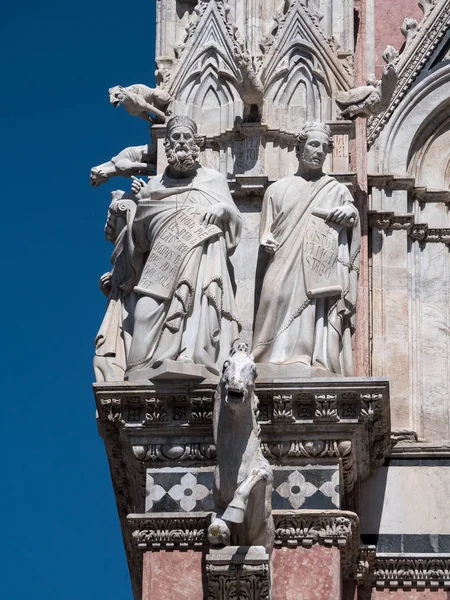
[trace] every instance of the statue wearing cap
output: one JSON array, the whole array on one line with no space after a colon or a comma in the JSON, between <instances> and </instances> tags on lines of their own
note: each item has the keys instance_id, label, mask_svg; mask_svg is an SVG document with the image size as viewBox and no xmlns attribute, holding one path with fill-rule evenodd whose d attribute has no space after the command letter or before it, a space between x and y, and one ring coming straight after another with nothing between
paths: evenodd
<instances>
[{"instance_id":1,"label":"statue wearing cap","mask_svg":"<svg viewBox=\"0 0 450 600\"><path fill-rule=\"evenodd\" d=\"M241 229L241 216L231 197L226 179L216 171L201 166L198 162L201 141L195 121L185 116L176 116L168 121L165 144L168 166L164 172L152 178L148 184L136 179L131 186L138 204L132 228L135 250L142 263L140 279L134 289L137 295L132 340L128 357L127 376L129 380L203 377L218 373L240 331L231 279L226 258L233 253L239 241Z\"/></svg>"},{"instance_id":2,"label":"statue wearing cap","mask_svg":"<svg viewBox=\"0 0 450 600\"><path fill-rule=\"evenodd\" d=\"M254 333L253 350L255 362L264 363L258 369L261 376L353 376L351 336L354 325L360 245L360 230L358 213L349 190L332 177L324 174L322 169L327 153L333 149L333 139L329 128L324 122L307 123L297 138L297 155L299 166L297 173L277 181L267 189L263 202L260 232L260 245L270 255L262 286Z\"/></svg>"}]
</instances>

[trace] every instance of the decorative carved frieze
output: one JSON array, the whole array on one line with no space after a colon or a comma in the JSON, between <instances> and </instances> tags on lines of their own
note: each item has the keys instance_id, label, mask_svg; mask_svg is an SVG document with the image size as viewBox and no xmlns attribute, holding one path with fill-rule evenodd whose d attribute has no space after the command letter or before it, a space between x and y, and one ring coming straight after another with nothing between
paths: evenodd
<instances>
[{"instance_id":1,"label":"decorative carved frieze","mask_svg":"<svg viewBox=\"0 0 450 600\"><path fill-rule=\"evenodd\" d=\"M292 548L299 546L309 548L316 544L340 549L343 569L346 576L356 573L356 566L361 558L358 554L359 548L359 520L357 515L351 511L329 510L325 511L315 510L306 510L290 511L274 510L273 514L275 525L275 548L285 547ZM140 514L130 514L127 519L128 528L132 530L132 538L134 546L141 551L180 549L203 549L207 542L207 532L211 517L211 513L172 514L168 513L149 513L144 515ZM208 575L218 575L235 578L241 575L257 574L262 577L269 573L265 569L257 570L235 569L244 565L218 564L215 560L217 569L211 569ZM253 560L253 566L264 564L268 565L268 561Z\"/></svg>"},{"instance_id":2,"label":"decorative carved frieze","mask_svg":"<svg viewBox=\"0 0 450 600\"><path fill-rule=\"evenodd\" d=\"M292 547L302 546L310 547L315 544L338 547L341 551L342 568L345 575L349 576L357 559L359 550L359 518L355 513L348 511L329 511L307 510L288 513L281 511L273 511L275 527L275 548L283 546Z\"/></svg>"},{"instance_id":3,"label":"decorative carved frieze","mask_svg":"<svg viewBox=\"0 0 450 600\"><path fill-rule=\"evenodd\" d=\"M213 551L206 556L206 570L209 600L235 600L242 597L248 600L269 600L270 596L269 556L265 553L265 549L259 546L241 547L228 547L217 551Z\"/></svg>"},{"instance_id":4,"label":"decorative carved frieze","mask_svg":"<svg viewBox=\"0 0 450 600\"><path fill-rule=\"evenodd\" d=\"M136 459L143 462L168 461L190 461L194 460L201 461L214 461L216 453L214 444L200 442L184 443L178 443L175 442L166 444L157 444L139 445L133 446L133 453Z\"/></svg>"},{"instance_id":5,"label":"decorative carved frieze","mask_svg":"<svg viewBox=\"0 0 450 600\"><path fill-rule=\"evenodd\" d=\"M445 587L450 590L450 555L444 555L436 556L430 555L419 556L415 555L392 556L385 554L378 554L376 557L373 578L376 587L382 588L387 587L408 589L413 587L420 588L434 588Z\"/></svg>"},{"instance_id":6,"label":"decorative carved frieze","mask_svg":"<svg viewBox=\"0 0 450 600\"><path fill-rule=\"evenodd\" d=\"M193 549L203 548L206 541L207 530L211 519L211 513L195 513L170 515L170 513L154 513L143 515L129 515L127 519L128 523L135 528L132 534L134 544L141 550L161 550L195 548Z\"/></svg>"},{"instance_id":7,"label":"decorative carved frieze","mask_svg":"<svg viewBox=\"0 0 450 600\"><path fill-rule=\"evenodd\" d=\"M382 230L403 230L407 232L409 237L414 241L418 241L422 243L442 243L450 246L450 228L444 228L440 229L436 228L429 228L426 223L416 223L415 218L413 214L396 214L392 212L374 212L369 214L370 227Z\"/></svg>"},{"instance_id":8,"label":"decorative carved frieze","mask_svg":"<svg viewBox=\"0 0 450 600\"><path fill-rule=\"evenodd\" d=\"M289 422L294 421L292 401L293 395L279 395L275 394L273 397L273 421L276 422L285 421Z\"/></svg>"},{"instance_id":9,"label":"decorative carved frieze","mask_svg":"<svg viewBox=\"0 0 450 600\"><path fill-rule=\"evenodd\" d=\"M358 584L370 587L397 589L437 589L441 588L450 589L450 554L401 554L377 553L374 546L361 546L356 564L356 571L351 576L356 579Z\"/></svg>"}]
</instances>

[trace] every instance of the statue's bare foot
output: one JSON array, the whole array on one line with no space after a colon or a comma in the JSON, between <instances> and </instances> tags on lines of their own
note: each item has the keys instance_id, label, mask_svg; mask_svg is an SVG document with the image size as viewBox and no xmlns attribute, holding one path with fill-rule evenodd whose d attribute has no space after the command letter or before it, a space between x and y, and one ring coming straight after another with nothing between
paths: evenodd
<instances>
[{"instance_id":1,"label":"statue's bare foot","mask_svg":"<svg viewBox=\"0 0 450 600\"><path fill-rule=\"evenodd\" d=\"M194 361L190 358L185 355L182 354L177 357L177 362L181 362L190 364L194 364Z\"/></svg>"}]
</instances>

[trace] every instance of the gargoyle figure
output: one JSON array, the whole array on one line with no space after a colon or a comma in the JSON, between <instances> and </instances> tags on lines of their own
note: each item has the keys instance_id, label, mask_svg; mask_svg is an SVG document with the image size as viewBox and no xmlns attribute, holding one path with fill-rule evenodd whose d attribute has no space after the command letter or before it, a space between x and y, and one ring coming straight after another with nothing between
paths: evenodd
<instances>
[{"instance_id":1,"label":"gargoyle figure","mask_svg":"<svg viewBox=\"0 0 450 600\"><path fill-rule=\"evenodd\" d=\"M369 77L367 81L368 85L354 88L347 91L340 92L336 94L336 102L341 110L337 118L340 119L351 118L357 116L366 118L379 113L386 109L389 103L396 85L398 75L395 63L399 53L391 46L387 46L383 54L383 58L387 64L383 67L382 80L376 80L374 76Z\"/></svg>"},{"instance_id":2,"label":"gargoyle figure","mask_svg":"<svg viewBox=\"0 0 450 600\"><path fill-rule=\"evenodd\" d=\"M164 123L166 119L166 114L168 106L172 99L168 93L158 88L151 88L143 84L135 84L127 87L117 86L113 87L108 90L110 101L115 107L123 105L125 109L130 115L139 117L147 121ZM156 115L156 119L152 118L148 113Z\"/></svg>"},{"instance_id":3,"label":"gargoyle figure","mask_svg":"<svg viewBox=\"0 0 450 600\"><path fill-rule=\"evenodd\" d=\"M418 29L419 25L418 21L416 19L409 17L405 18L401 27L401 31L406 39L407 44L413 39Z\"/></svg>"},{"instance_id":4,"label":"gargoyle figure","mask_svg":"<svg viewBox=\"0 0 450 600\"><path fill-rule=\"evenodd\" d=\"M101 164L92 168L90 174L90 183L92 187L97 187L108 181L111 177L120 176L124 176L129 177L133 175L152 175L156 173L156 146L152 144L144 144L146 145L125 148L116 156L112 157L110 161Z\"/></svg>"},{"instance_id":5,"label":"gargoyle figure","mask_svg":"<svg viewBox=\"0 0 450 600\"><path fill-rule=\"evenodd\" d=\"M246 344L239 344L238 349L231 351L229 358L224 362L222 375L214 399L213 427L217 456L217 466L215 471L214 498L217 510L217 516L212 522L208 531L208 539L213 546L229 545L263 545L270 554L274 537L274 529L271 515L272 469L261 452L257 414L258 401L254 389L257 372L252 356L248 355Z\"/></svg>"}]
</instances>

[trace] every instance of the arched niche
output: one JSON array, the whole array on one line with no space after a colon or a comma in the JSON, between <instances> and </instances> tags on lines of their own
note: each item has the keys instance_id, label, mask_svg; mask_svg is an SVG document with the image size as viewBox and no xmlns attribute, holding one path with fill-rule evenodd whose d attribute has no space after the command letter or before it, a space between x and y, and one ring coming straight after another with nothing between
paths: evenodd
<instances>
[{"instance_id":1,"label":"arched niche","mask_svg":"<svg viewBox=\"0 0 450 600\"><path fill-rule=\"evenodd\" d=\"M299 126L304 122L311 120L331 120L331 89L324 70L311 50L304 44L295 43L290 46L273 71L268 75L266 83L266 98L263 119L269 126L287 131L291 131L293 123Z\"/></svg>"},{"instance_id":2,"label":"arched niche","mask_svg":"<svg viewBox=\"0 0 450 600\"><path fill-rule=\"evenodd\" d=\"M430 190L440 190L449 189L450 181L450 97L444 104L436 108L416 135L409 152L408 163L408 173L414 177L416 186L425 187Z\"/></svg>"},{"instance_id":3,"label":"arched niche","mask_svg":"<svg viewBox=\"0 0 450 600\"><path fill-rule=\"evenodd\" d=\"M233 65L228 65L226 59L215 47L204 50L189 70L186 77L179 87L174 106L175 112L179 114L187 114L201 125L201 133L210 136L218 135L227 129L233 128L236 118L242 118L243 112L243 103L237 88L237 80L233 70Z\"/></svg>"},{"instance_id":4,"label":"arched niche","mask_svg":"<svg viewBox=\"0 0 450 600\"><path fill-rule=\"evenodd\" d=\"M445 138L446 118L448 114L450 91L450 65L446 65L433 72L410 91L396 109L393 115L383 131L376 145L371 151L371 169L383 173L402 176L407 174L416 175L417 169L422 172L422 176L430 180L430 171L426 175L427 165ZM430 186L435 189L439 186L434 183ZM443 158L447 171L447 163Z\"/></svg>"}]
</instances>

